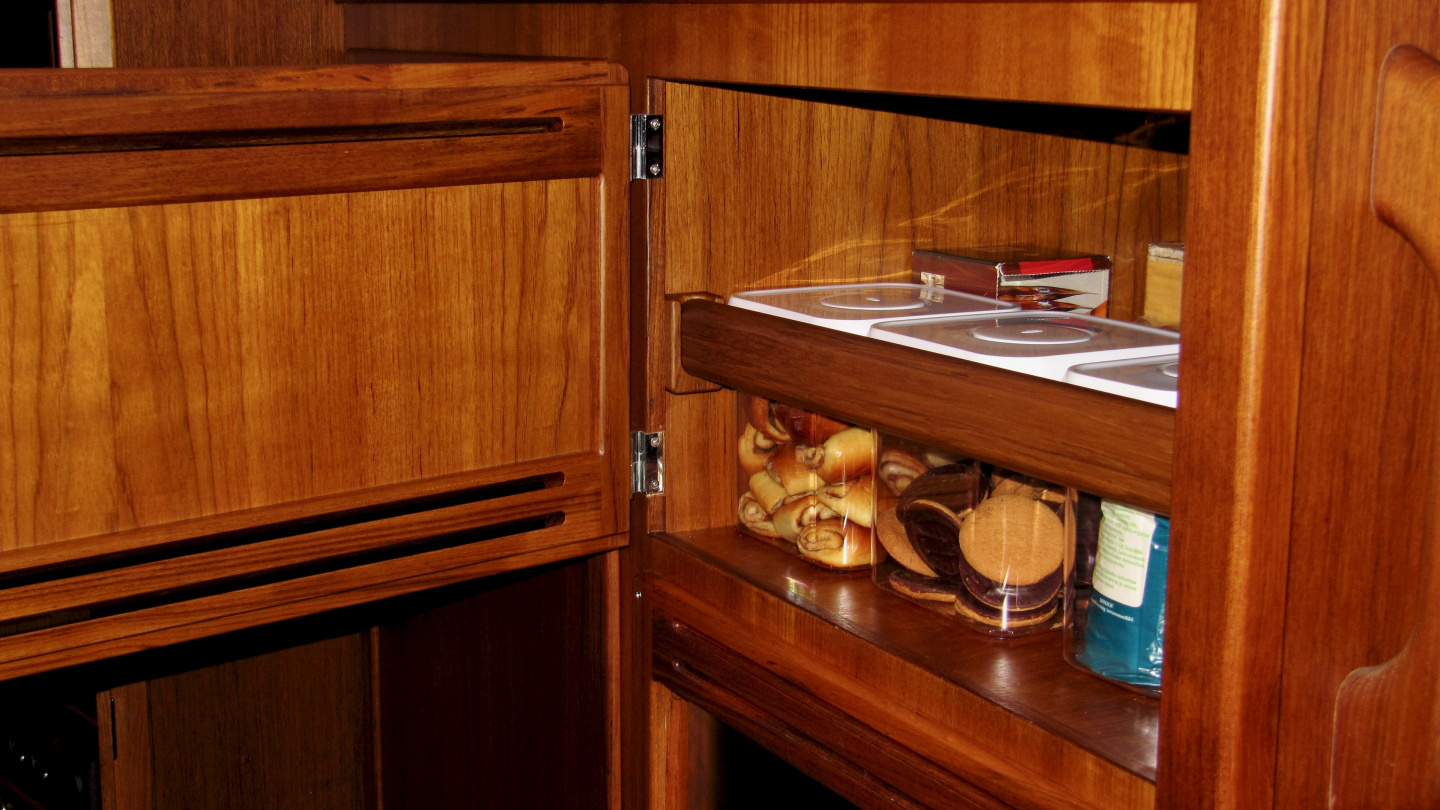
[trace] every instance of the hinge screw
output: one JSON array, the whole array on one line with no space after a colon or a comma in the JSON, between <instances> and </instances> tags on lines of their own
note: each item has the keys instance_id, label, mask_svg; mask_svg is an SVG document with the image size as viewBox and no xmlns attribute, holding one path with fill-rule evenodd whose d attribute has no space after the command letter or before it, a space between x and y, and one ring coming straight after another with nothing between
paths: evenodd
<instances>
[{"instance_id":1,"label":"hinge screw","mask_svg":"<svg viewBox=\"0 0 1440 810\"><path fill-rule=\"evenodd\" d=\"M643 593L640 591L636 591L634 595L636 599L640 599L643 597Z\"/></svg>"},{"instance_id":2,"label":"hinge screw","mask_svg":"<svg viewBox=\"0 0 1440 810\"><path fill-rule=\"evenodd\" d=\"M656 481L650 481L647 486L648 490L652 492L659 492L659 483Z\"/></svg>"},{"instance_id":3,"label":"hinge screw","mask_svg":"<svg viewBox=\"0 0 1440 810\"><path fill-rule=\"evenodd\" d=\"M651 117L648 121L648 125L649 129L658 131L662 125L661 119L657 117Z\"/></svg>"},{"instance_id":4,"label":"hinge screw","mask_svg":"<svg viewBox=\"0 0 1440 810\"><path fill-rule=\"evenodd\" d=\"M659 447L660 443L660 437L657 435L653 435L649 437L648 443L652 447Z\"/></svg>"},{"instance_id":5,"label":"hinge screw","mask_svg":"<svg viewBox=\"0 0 1440 810\"><path fill-rule=\"evenodd\" d=\"M659 177L661 171L661 165L658 163L653 163L648 166L648 171L651 176Z\"/></svg>"}]
</instances>

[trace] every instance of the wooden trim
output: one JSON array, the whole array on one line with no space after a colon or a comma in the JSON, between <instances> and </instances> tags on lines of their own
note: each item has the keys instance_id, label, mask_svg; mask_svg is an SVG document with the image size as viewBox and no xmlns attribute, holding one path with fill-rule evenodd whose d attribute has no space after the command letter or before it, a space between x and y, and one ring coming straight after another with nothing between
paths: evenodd
<instances>
[{"instance_id":1,"label":"wooden trim","mask_svg":"<svg viewBox=\"0 0 1440 810\"><path fill-rule=\"evenodd\" d=\"M622 548L629 538L625 534L574 540L581 532L567 531L564 525L496 540L454 547L387 561L239 590L0 639L0 679L9 679L169 645L466 581L486 576Z\"/></svg>"},{"instance_id":2,"label":"wooden trim","mask_svg":"<svg viewBox=\"0 0 1440 810\"><path fill-rule=\"evenodd\" d=\"M685 371L698 377L817 411L858 424L945 446L979 459L1163 513L1169 513L1174 412L1167 408L701 300L691 300L682 305L681 359ZM769 357L808 357L807 374L797 376L787 364L770 362Z\"/></svg>"},{"instance_id":3,"label":"wooden trim","mask_svg":"<svg viewBox=\"0 0 1440 810\"><path fill-rule=\"evenodd\" d=\"M582 453L396 484L157 525L127 531L12 550L0 554L0 585L20 577L35 578L67 569L116 565L138 554L174 554L193 544L269 529L285 528L411 502L433 501L466 491L521 479L571 473L586 479L594 477L595 455ZM608 523L600 533L609 533L619 529Z\"/></svg>"},{"instance_id":4,"label":"wooden trim","mask_svg":"<svg viewBox=\"0 0 1440 810\"><path fill-rule=\"evenodd\" d=\"M926 808L1000 808L1009 806L861 723L797 683L787 682L679 621L656 611L653 620L655 644L652 663L655 681L743 733L852 802L864 807ZM670 799L687 784L683 776L674 772L678 763L666 761Z\"/></svg>"}]
</instances>

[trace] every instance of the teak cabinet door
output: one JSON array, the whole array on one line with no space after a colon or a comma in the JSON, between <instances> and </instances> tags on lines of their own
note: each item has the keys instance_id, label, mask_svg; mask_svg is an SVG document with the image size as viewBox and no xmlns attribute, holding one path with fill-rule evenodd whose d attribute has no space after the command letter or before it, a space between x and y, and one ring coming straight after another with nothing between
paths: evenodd
<instances>
[{"instance_id":1,"label":"teak cabinet door","mask_svg":"<svg viewBox=\"0 0 1440 810\"><path fill-rule=\"evenodd\" d=\"M623 69L589 61L280 69L0 72L0 364L0 678L67 665L620 546L627 530L628 300L627 88Z\"/></svg>"}]
</instances>

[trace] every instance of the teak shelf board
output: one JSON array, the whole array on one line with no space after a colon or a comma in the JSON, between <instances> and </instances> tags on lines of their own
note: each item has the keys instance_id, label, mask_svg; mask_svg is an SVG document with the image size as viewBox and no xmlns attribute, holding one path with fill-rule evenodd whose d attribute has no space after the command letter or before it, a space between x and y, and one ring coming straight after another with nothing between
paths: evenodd
<instances>
[{"instance_id":1,"label":"teak shelf board","mask_svg":"<svg viewBox=\"0 0 1440 810\"><path fill-rule=\"evenodd\" d=\"M681 362L684 370L696 377L809 408L873 428L943 445L980 459L1168 515L1174 442L1174 412L1162 407L711 302L692 299L681 306ZM804 371L773 358L806 357Z\"/></svg>"},{"instance_id":2,"label":"teak shelf board","mask_svg":"<svg viewBox=\"0 0 1440 810\"><path fill-rule=\"evenodd\" d=\"M1160 701L1135 694L1081 672L1064 662L1059 632L1005 641L990 639L965 629L945 617L878 589L867 574L828 572L728 527L675 534L651 534L652 539L707 563L860 638L889 654L918 665L1017 715L1060 738L1152 783L1155 779Z\"/></svg>"}]
</instances>

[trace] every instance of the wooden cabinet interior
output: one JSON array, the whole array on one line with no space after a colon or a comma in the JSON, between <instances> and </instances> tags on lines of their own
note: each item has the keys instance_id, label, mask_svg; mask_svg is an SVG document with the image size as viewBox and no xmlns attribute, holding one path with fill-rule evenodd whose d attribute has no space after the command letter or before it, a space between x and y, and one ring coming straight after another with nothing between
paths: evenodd
<instances>
[{"instance_id":1,"label":"wooden cabinet interior","mask_svg":"<svg viewBox=\"0 0 1440 810\"><path fill-rule=\"evenodd\" d=\"M867 280L909 280L909 251L1026 242L1114 256L1112 311L1119 317L1135 317L1148 242L1182 239L1187 162L1185 155L673 83L655 83L652 101L667 119L667 179L650 190L652 232L649 247L651 321L667 312L664 295L703 290L724 296L744 289ZM729 392L674 397L662 389L668 363L663 335L651 339L651 425L667 429L667 473L673 482L664 501L666 530L679 531L725 525L733 521L734 402ZM805 388L811 356L747 343L762 386L789 375L792 389ZM848 388L871 390L856 397L886 398L880 378L848 378L833 366L851 370L838 352L818 375L833 389L809 391L805 404L846 403ZM1135 441L1154 461L1134 466L1160 483L1169 479L1163 426ZM1140 496L1144 504L1161 508L1168 500L1167 484ZM719 381L741 388L744 372L736 358ZM1057 454L1083 454L1057 429ZM754 148L752 133L765 133L765 149ZM1091 447L1089 453L1102 456L1109 448ZM865 422L852 407L845 415Z\"/></svg>"},{"instance_id":2,"label":"wooden cabinet interior","mask_svg":"<svg viewBox=\"0 0 1440 810\"><path fill-rule=\"evenodd\" d=\"M316 808L492 806L604 807L615 775L605 755L614 711L607 709L607 558L591 557L284 624L155 651L63 673L76 689L98 685L99 747L106 810L165 810L293 806L299 796ZM553 778L561 765L567 777Z\"/></svg>"}]
</instances>

